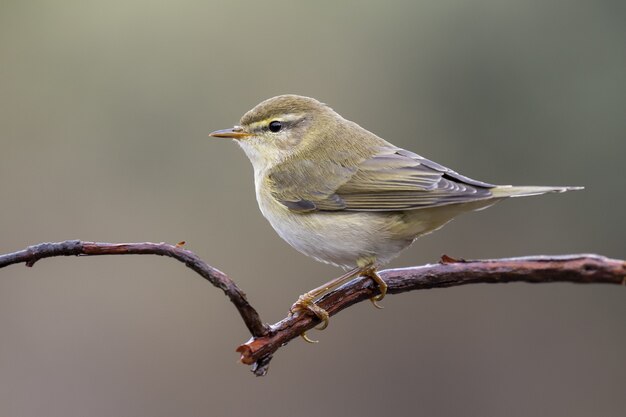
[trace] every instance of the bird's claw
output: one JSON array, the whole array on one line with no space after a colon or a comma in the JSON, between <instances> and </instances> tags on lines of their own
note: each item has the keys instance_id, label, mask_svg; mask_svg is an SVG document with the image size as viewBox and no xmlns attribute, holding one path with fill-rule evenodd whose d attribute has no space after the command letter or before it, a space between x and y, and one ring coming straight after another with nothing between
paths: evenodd
<instances>
[{"instance_id":1,"label":"bird's claw","mask_svg":"<svg viewBox=\"0 0 626 417\"><path fill-rule=\"evenodd\" d=\"M378 284L380 294L370 298L370 300L375 307L379 309L383 309L384 307L378 304L385 296L387 292L388 288L387 284L378 274L375 270L366 271L365 275L366 275L373 279L376 284Z\"/></svg>"},{"instance_id":2,"label":"bird's claw","mask_svg":"<svg viewBox=\"0 0 626 417\"><path fill-rule=\"evenodd\" d=\"M301 338L308 343L314 344L319 343L319 342L320 341L311 339L307 336L306 332L302 332L300 335Z\"/></svg>"},{"instance_id":3,"label":"bird's claw","mask_svg":"<svg viewBox=\"0 0 626 417\"><path fill-rule=\"evenodd\" d=\"M362 269L356 269L329 283L310 292L301 295L295 303L290 307L290 314L296 314L300 312L307 311L312 313L320 320L320 324L316 328L323 331L329 324L329 316L328 312L316 304L315 300L331 289L336 287L359 273L365 276L372 278L379 288L379 294L369 299L375 307L382 310L384 307L378 304L385 296L387 292L388 286L384 280L379 275L374 267L370 266ZM308 343L317 343L318 341L310 339L306 334L306 332L302 332L300 336Z\"/></svg>"},{"instance_id":4,"label":"bird's claw","mask_svg":"<svg viewBox=\"0 0 626 417\"><path fill-rule=\"evenodd\" d=\"M384 309L384 306L382 306L379 304L377 303L384 297L376 296L369 299L376 309Z\"/></svg>"},{"instance_id":5,"label":"bird's claw","mask_svg":"<svg viewBox=\"0 0 626 417\"><path fill-rule=\"evenodd\" d=\"M320 307L314 303L314 299L311 295L307 294L302 294L299 298L291 307L290 312L293 314L303 311L309 311L313 313L322 323L316 328L319 330L324 330L328 326L329 322L329 316L328 312ZM311 338L309 340L303 332L302 337L308 342L312 342Z\"/></svg>"}]
</instances>

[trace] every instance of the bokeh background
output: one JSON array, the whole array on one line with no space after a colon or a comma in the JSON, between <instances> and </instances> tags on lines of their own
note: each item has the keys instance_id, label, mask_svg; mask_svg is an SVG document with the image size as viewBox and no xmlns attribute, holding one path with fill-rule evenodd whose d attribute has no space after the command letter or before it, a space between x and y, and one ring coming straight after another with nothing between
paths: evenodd
<instances>
[{"instance_id":1,"label":"bokeh background","mask_svg":"<svg viewBox=\"0 0 626 417\"><path fill-rule=\"evenodd\" d=\"M10 252L38 242L71 239L106 241L187 241L187 247L234 278L268 323L281 319L297 296L341 272L304 257L280 240L256 208L251 165L235 143L206 138L209 131L234 125L243 113L265 98L286 92L314 96L382 137L475 178L498 183L587 186L586 191L509 201L485 211L461 217L437 233L421 239L393 263L393 267L435 262L441 254L469 258L590 252L625 258L626 34L624 1L535 1L467 0L314 2L160 1L1 1L0 8L0 252ZM223 294L176 261L151 256L54 258L30 268L15 266L0 270L0 417L71 416L282 416L356 415L363 416L623 416L626 405L626 290L617 286L557 284L478 285L389 296L380 312L365 302L336 316L314 346L295 340L276 355L267 378L256 378L237 361L236 346L249 338L246 329Z\"/></svg>"}]
</instances>

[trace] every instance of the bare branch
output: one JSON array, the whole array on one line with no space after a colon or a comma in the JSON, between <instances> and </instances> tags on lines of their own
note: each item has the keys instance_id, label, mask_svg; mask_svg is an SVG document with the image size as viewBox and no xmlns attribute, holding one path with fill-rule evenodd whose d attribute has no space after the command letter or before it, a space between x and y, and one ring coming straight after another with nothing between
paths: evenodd
<instances>
[{"instance_id":1,"label":"bare branch","mask_svg":"<svg viewBox=\"0 0 626 417\"><path fill-rule=\"evenodd\" d=\"M380 275L388 285L388 294L394 294L416 290L440 288L479 283L500 283L517 282L540 283L559 282L624 284L626 280L626 261L610 259L602 256L584 255L542 256L470 261L456 260L444 255L440 264L379 271ZM261 337L254 337L237 348L242 363L252 365L252 371L258 376L265 375L274 352L304 332L316 326L320 321L313 315L299 313L287 317L271 326L269 335ZM331 316L352 305L371 298L378 293L378 287L371 279L360 277L328 294L316 303L328 312Z\"/></svg>"},{"instance_id":2,"label":"bare branch","mask_svg":"<svg viewBox=\"0 0 626 417\"><path fill-rule=\"evenodd\" d=\"M84 256L107 255L147 254L171 257L181 262L199 274L215 286L223 290L237 309L249 331L255 337L267 336L267 329L263 324L256 310L248 303L245 293L223 272L209 265L192 252L183 248L184 241L177 245L145 242L141 243L114 243L86 242L78 240L69 240L64 242L44 243L31 246L24 250L0 256L0 268L17 263L24 263L31 268L40 259L59 256Z\"/></svg>"},{"instance_id":3,"label":"bare branch","mask_svg":"<svg viewBox=\"0 0 626 417\"><path fill-rule=\"evenodd\" d=\"M203 261L192 252L182 248L183 243L176 245L161 243L104 243L70 240L62 242L38 244L17 252L0 255L0 268L13 264L22 263L32 267L39 259L60 256L79 256L145 254L167 256L182 262L224 292L235 306L252 335L252 339L237 348L243 363L251 365L255 375L265 375L274 352L304 332L312 328L320 322L316 317L305 313L291 315L269 327L263 324L257 312L248 302L245 295L227 275ZM393 294L416 290L447 287L479 283L495 283L518 282L539 283L558 282L626 284L626 261L611 259L596 255L543 256L469 261L457 260L444 255L440 264L378 271L388 285L388 293ZM378 287L368 278L361 277L354 280L323 297L317 304L332 315L354 304L370 298L378 293Z\"/></svg>"}]
</instances>

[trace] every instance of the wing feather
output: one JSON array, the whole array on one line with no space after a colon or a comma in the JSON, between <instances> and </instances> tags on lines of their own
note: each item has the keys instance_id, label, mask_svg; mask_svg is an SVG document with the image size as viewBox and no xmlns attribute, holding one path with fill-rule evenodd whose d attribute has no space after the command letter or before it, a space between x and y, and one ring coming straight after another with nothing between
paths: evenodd
<instances>
[{"instance_id":1,"label":"wing feather","mask_svg":"<svg viewBox=\"0 0 626 417\"><path fill-rule=\"evenodd\" d=\"M363 161L355 167L347 167L327 161L323 163L322 172L327 173L321 181L312 181L310 174L312 166L310 161L300 164L300 168L295 172L273 172L272 179L276 182L280 182L280 192L275 192L274 197L293 211L389 211L406 210L468 202L489 198L493 195L490 190L494 185L471 179L411 152L391 146L380 148L374 156ZM308 192L302 184L313 183L316 193ZM321 172L318 165L316 172Z\"/></svg>"}]
</instances>

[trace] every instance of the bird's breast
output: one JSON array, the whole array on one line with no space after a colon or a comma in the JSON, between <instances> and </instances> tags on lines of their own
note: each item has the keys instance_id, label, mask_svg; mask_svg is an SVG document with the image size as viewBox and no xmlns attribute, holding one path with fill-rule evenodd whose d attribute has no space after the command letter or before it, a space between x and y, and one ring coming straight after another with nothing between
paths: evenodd
<instances>
[{"instance_id":1,"label":"bird's breast","mask_svg":"<svg viewBox=\"0 0 626 417\"><path fill-rule=\"evenodd\" d=\"M397 233L397 225L403 215L387 213L338 211L293 212L274 198L269 190L259 185L263 178L256 178L256 195L260 210L280 237L301 253L323 262L347 268L356 266L358 260L364 258L374 258L382 265L395 256L412 242L414 236L408 238Z\"/></svg>"}]
</instances>

